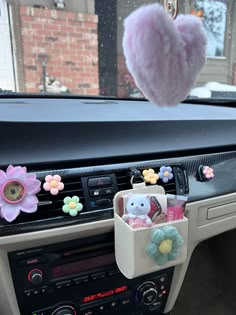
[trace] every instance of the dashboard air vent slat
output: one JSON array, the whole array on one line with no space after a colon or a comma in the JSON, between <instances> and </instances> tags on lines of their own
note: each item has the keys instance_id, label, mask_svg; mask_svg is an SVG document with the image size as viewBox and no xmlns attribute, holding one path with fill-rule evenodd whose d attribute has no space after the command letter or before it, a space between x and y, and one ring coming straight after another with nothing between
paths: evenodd
<instances>
[{"instance_id":1,"label":"dashboard air vent slat","mask_svg":"<svg viewBox=\"0 0 236 315\"><path fill-rule=\"evenodd\" d=\"M130 173L130 169L126 169L128 170L120 170L116 172L116 177L119 191L130 189L132 189L131 180ZM167 194L176 194L176 182L174 177L172 180L167 183L163 183L160 179L157 183L158 185L163 186ZM142 169L139 170L142 171Z\"/></svg>"},{"instance_id":2,"label":"dashboard air vent slat","mask_svg":"<svg viewBox=\"0 0 236 315\"><path fill-rule=\"evenodd\" d=\"M54 196L42 188L39 194L36 195L39 201L38 208L37 212L33 214L29 214L22 212L18 218L13 222L12 221L11 225L18 225L18 224L35 222L43 220L51 219L60 218L64 220L69 216L62 211L63 202L64 198L68 196L72 197L75 195L80 197L80 200L83 205L85 204L84 199L84 195L82 185L80 178L75 176L67 177L63 178L64 186L64 190L60 191L58 195ZM4 220L0 220L0 226L9 224ZM85 205L83 208L83 212L87 211L86 210Z\"/></svg>"}]
</instances>

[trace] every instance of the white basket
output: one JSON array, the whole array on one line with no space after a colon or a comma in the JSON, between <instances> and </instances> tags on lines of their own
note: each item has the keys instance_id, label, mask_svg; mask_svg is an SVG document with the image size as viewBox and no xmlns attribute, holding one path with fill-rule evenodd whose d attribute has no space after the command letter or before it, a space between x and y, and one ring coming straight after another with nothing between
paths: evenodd
<instances>
[{"instance_id":1,"label":"white basket","mask_svg":"<svg viewBox=\"0 0 236 315\"><path fill-rule=\"evenodd\" d=\"M150 193L150 188L142 189L118 192L114 199L114 207L115 245L115 256L118 267L123 274L125 276L130 279L146 274L147 274L183 263L186 259L187 255L188 227L188 219L184 217L182 220L175 221L159 224L149 228L143 228L133 229L119 216L119 198L120 198L129 192L136 193ZM153 259L146 254L146 246L151 240L151 234L154 229L162 229L163 227L168 225L176 227L183 240L183 245L179 248L176 260L169 261L163 266L158 265ZM163 193L163 190L157 191L157 185L154 189L156 193Z\"/></svg>"}]
</instances>

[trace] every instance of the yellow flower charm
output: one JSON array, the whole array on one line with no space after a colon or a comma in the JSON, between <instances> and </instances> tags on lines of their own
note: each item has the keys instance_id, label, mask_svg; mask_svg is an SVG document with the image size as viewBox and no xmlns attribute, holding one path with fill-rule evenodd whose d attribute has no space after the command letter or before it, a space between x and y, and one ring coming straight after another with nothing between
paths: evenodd
<instances>
[{"instance_id":1,"label":"yellow flower charm","mask_svg":"<svg viewBox=\"0 0 236 315\"><path fill-rule=\"evenodd\" d=\"M144 170L142 173L144 177L145 182L147 183L154 184L152 185L156 184L159 179L160 178L158 174L157 175L153 169L147 169L149 170Z\"/></svg>"}]
</instances>

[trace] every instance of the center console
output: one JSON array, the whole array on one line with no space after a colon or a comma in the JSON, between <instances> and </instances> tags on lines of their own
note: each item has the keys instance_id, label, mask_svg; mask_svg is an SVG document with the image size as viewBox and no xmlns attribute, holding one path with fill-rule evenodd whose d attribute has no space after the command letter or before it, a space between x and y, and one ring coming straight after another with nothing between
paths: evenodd
<instances>
[{"instance_id":1,"label":"center console","mask_svg":"<svg viewBox=\"0 0 236 315\"><path fill-rule=\"evenodd\" d=\"M165 306L170 288L173 272L173 268L167 269L130 280L124 277L119 271L115 261L113 233L106 234L72 241L12 252L8 254L15 289L20 311L22 315L79 315L110 314L129 314L133 315L152 314L162 314Z\"/></svg>"}]
</instances>

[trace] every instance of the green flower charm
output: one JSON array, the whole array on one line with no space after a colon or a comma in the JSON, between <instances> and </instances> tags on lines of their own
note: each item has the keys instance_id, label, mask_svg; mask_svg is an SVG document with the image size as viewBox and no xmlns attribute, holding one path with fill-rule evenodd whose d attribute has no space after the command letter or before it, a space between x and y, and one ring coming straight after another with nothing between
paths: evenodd
<instances>
[{"instance_id":1,"label":"green flower charm","mask_svg":"<svg viewBox=\"0 0 236 315\"><path fill-rule=\"evenodd\" d=\"M63 203L64 201L64 205L62 209L64 213L66 213L74 217L75 216L77 216L78 212L79 212L83 209L83 205L79 202L80 200L81 199L77 196L76 196L71 197L73 198L69 197L64 198Z\"/></svg>"}]
</instances>

